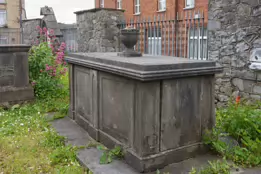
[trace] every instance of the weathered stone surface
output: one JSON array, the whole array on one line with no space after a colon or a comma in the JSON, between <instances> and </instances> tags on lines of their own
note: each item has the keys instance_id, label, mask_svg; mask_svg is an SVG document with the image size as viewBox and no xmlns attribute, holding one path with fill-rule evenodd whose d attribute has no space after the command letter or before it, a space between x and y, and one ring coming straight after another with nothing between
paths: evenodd
<instances>
[{"instance_id":1,"label":"weathered stone surface","mask_svg":"<svg viewBox=\"0 0 261 174\"><path fill-rule=\"evenodd\" d=\"M260 94L261 94L261 84L260 83L258 84L253 87L253 93Z\"/></svg>"},{"instance_id":2,"label":"weathered stone surface","mask_svg":"<svg viewBox=\"0 0 261 174\"><path fill-rule=\"evenodd\" d=\"M227 145L229 149L232 149L236 147L237 146L239 146L238 140L237 142L233 137L229 136L221 136L217 139L219 139L219 141L223 142Z\"/></svg>"},{"instance_id":3,"label":"weathered stone surface","mask_svg":"<svg viewBox=\"0 0 261 174\"><path fill-rule=\"evenodd\" d=\"M237 87L240 91L244 91L244 84L243 80L238 78L234 78L232 81L232 84Z\"/></svg>"},{"instance_id":4,"label":"weathered stone surface","mask_svg":"<svg viewBox=\"0 0 261 174\"><path fill-rule=\"evenodd\" d=\"M28 52L30 48L30 46L26 45L0 45L0 99L0 103L9 102L19 102L25 100L32 100L33 98L34 93L32 87L29 86L29 80L28 57Z\"/></svg>"},{"instance_id":5,"label":"weathered stone surface","mask_svg":"<svg viewBox=\"0 0 261 174\"><path fill-rule=\"evenodd\" d=\"M254 72L249 69L250 54L254 48L261 48L260 35L260 30L261 22L260 18L261 12L261 4L255 0L233 0L225 1L209 0L209 20L211 21L208 29L209 31L209 58L221 64L224 68L224 73L217 75L216 85L219 87L215 87L217 95L218 102L226 102L227 97L230 97L233 91L239 90L245 94L244 97L251 99L257 94L261 92L258 85L254 85L261 80L261 76L259 72ZM228 87L222 79L230 77L231 88ZM225 104L219 104L220 107Z\"/></svg>"},{"instance_id":6,"label":"weathered stone surface","mask_svg":"<svg viewBox=\"0 0 261 174\"><path fill-rule=\"evenodd\" d=\"M170 56L155 56L145 55L142 57L133 57L129 58L117 56L117 53L76 53L67 55L66 59L70 65L70 82L73 87L71 91L71 104L73 109L71 117L82 127L96 140L111 148L115 145L120 145L126 148L125 159L127 163L141 172L152 171L174 162L179 162L192 157L197 154L204 153L205 149L202 143L202 132L213 127L215 122L214 95L214 73L222 71L222 67L217 67L215 62L211 61L203 61L169 57ZM226 87L229 88L228 83Z\"/></svg>"}]
</instances>

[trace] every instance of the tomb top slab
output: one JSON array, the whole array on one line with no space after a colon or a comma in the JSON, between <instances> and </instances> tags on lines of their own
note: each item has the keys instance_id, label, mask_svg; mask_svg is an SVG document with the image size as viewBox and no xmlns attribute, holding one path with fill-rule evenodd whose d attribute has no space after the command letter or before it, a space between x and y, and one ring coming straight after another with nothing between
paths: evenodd
<instances>
[{"instance_id":1,"label":"tomb top slab","mask_svg":"<svg viewBox=\"0 0 261 174\"><path fill-rule=\"evenodd\" d=\"M214 74L222 71L222 67L218 67L214 61L196 60L166 56L161 56L143 55L143 57L133 57L129 58L127 57L121 57L117 56L117 53L72 53L67 56L66 59L69 63L76 64L87 67L120 75L139 80L144 81L156 80L172 78L177 78L182 77L203 75L210 74Z\"/></svg>"},{"instance_id":2,"label":"tomb top slab","mask_svg":"<svg viewBox=\"0 0 261 174\"><path fill-rule=\"evenodd\" d=\"M16 52L27 52L29 51L31 47L30 45L20 44L2 44L4 45L0 45L0 53Z\"/></svg>"}]
</instances>

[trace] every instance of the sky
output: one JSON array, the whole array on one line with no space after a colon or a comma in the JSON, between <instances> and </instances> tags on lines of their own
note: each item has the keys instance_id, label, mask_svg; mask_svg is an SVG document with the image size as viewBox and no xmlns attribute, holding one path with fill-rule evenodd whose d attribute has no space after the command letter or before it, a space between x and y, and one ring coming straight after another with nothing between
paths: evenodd
<instances>
[{"instance_id":1,"label":"sky","mask_svg":"<svg viewBox=\"0 0 261 174\"><path fill-rule=\"evenodd\" d=\"M76 11L89 9L94 8L94 0L25 0L25 7L26 11L27 19L37 18L41 17L40 14L40 8L46 6L52 7L55 13L57 21L59 22L71 24L69 23L75 23L76 21L76 15L73 13Z\"/></svg>"}]
</instances>

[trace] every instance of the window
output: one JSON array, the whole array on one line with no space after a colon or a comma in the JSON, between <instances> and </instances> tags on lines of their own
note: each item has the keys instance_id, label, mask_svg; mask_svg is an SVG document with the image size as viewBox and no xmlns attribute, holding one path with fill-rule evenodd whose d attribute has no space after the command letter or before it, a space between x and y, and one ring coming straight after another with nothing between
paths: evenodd
<instances>
[{"instance_id":1,"label":"window","mask_svg":"<svg viewBox=\"0 0 261 174\"><path fill-rule=\"evenodd\" d=\"M122 9L122 0L117 0L117 9Z\"/></svg>"},{"instance_id":2,"label":"window","mask_svg":"<svg viewBox=\"0 0 261 174\"><path fill-rule=\"evenodd\" d=\"M185 0L185 8L194 8L195 0Z\"/></svg>"},{"instance_id":3,"label":"window","mask_svg":"<svg viewBox=\"0 0 261 174\"><path fill-rule=\"evenodd\" d=\"M0 4L3 3L7 3L5 1L7 0L0 0Z\"/></svg>"},{"instance_id":4,"label":"window","mask_svg":"<svg viewBox=\"0 0 261 174\"><path fill-rule=\"evenodd\" d=\"M7 44L7 37L1 36L0 37L0 45L3 44Z\"/></svg>"},{"instance_id":5,"label":"window","mask_svg":"<svg viewBox=\"0 0 261 174\"><path fill-rule=\"evenodd\" d=\"M189 30L189 36L188 51L190 60L191 59L195 59L206 60L207 56L207 29L204 29L203 32L203 38L202 35L202 28L194 30L192 29ZM193 52L194 50L194 54Z\"/></svg>"},{"instance_id":6,"label":"window","mask_svg":"<svg viewBox=\"0 0 261 174\"><path fill-rule=\"evenodd\" d=\"M135 6L135 10L134 8L135 14L140 14L140 0L134 0L135 4L134 2Z\"/></svg>"},{"instance_id":7,"label":"window","mask_svg":"<svg viewBox=\"0 0 261 174\"><path fill-rule=\"evenodd\" d=\"M0 10L0 27L4 27L2 26L6 25L7 19L6 14L6 10Z\"/></svg>"},{"instance_id":8,"label":"window","mask_svg":"<svg viewBox=\"0 0 261 174\"><path fill-rule=\"evenodd\" d=\"M158 10L161 11L165 11L166 9L166 0L158 0Z\"/></svg>"},{"instance_id":9,"label":"window","mask_svg":"<svg viewBox=\"0 0 261 174\"><path fill-rule=\"evenodd\" d=\"M162 53L162 41L161 34L162 36L161 29L160 27L150 27L152 28L148 28L148 41L147 45L148 49L147 52L148 54L157 55L161 55Z\"/></svg>"},{"instance_id":10,"label":"window","mask_svg":"<svg viewBox=\"0 0 261 174\"><path fill-rule=\"evenodd\" d=\"M100 8L104 8L104 0L100 0Z\"/></svg>"}]
</instances>

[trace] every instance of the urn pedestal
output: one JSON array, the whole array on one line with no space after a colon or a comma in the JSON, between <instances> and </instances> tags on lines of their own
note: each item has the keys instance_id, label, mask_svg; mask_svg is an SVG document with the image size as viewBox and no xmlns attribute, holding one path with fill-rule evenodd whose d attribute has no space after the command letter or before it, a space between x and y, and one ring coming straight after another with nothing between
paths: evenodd
<instances>
[{"instance_id":1,"label":"urn pedestal","mask_svg":"<svg viewBox=\"0 0 261 174\"><path fill-rule=\"evenodd\" d=\"M140 36L139 30L135 29L122 29L121 31L121 35L120 37L121 41L125 47L125 50L122 51L124 52L118 53L118 56L127 57L140 57L143 55L140 53L135 51L134 48L134 47L139 39L139 34Z\"/></svg>"},{"instance_id":2,"label":"urn pedestal","mask_svg":"<svg viewBox=\"0 0 261 174\"><path fill-rule=\"evenodd\" d=\"M65 58L69 62L70 68L70 91L71 95L70 108L70 116L78 124L86 130L92 138L110 148L112 148L116 145L120 145L126 150L125 155L126 162L140 172L153 171L174 162L179 162L206 151L202 143L202 136L205 130L213 128L215 121L214 90L214 74L222 71L222 67L216 67L215 62L209 61L199 61L180 58L144 55L143 57L134 57L130 58L117 56L117 53L78 53L69 55Z\"/></svg>"}]
</instances>

